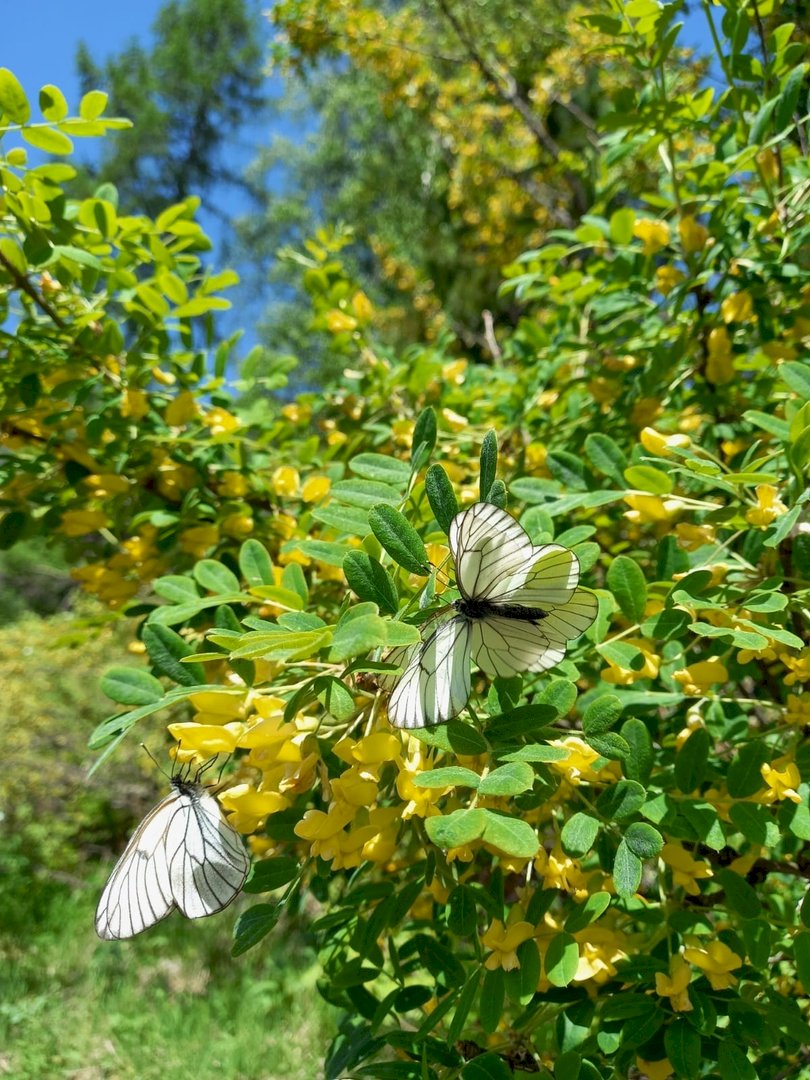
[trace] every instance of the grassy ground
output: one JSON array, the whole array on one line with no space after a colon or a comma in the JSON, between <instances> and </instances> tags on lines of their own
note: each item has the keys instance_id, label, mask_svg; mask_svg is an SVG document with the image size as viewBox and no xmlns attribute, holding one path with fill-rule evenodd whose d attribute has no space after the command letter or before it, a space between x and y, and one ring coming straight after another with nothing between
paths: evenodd
<instances>
[{"instance_id":1,"label":"grassy ground","mask_svg":"<svg viewBox=\"0 0 810 1080\"><path fill-rule=\"evenodd\" d=\"M230 931L237 912L232 908L208 920L189 922L177 915L129 943L99 942L92 928L93 910L105 876L99 872L93 880L70 886L54 885L50 904L38 922L0 939L0 1072L19 1080L113 1080L205 1080L314 1080L321 1075L321 1065L333 1026L329 1008L315 991L312 959L300 940L280 930L253 953L235 960L229 956Z\"/></svg>"},{"instance_id":2,"label":"grassy ground","mask_svg":"<svg viewBox=\"0 0 810 1080\"><path fill-rule=\"evenodd\" d=\"M113 710L97 689L99 673L112 664L139 662L124 650L125 635L110 629L87 635L65 614L48 619L29 617L0 629L0 736L5 768L0 771L0 1075L19 1080L239 1080L316 1080L335 1025L333 1013L316 992L313 959L301 936L279 929L253 952L234 960L230 956L230 937L238 905L210 919L190 922L177 915L128 943L100 942L93 931L93 910L115 856L136 820L159 795L134 740L88 782L86 739L93 726ZM160 743L161 719L137 734Z\"/></svg>"}]
</instances>

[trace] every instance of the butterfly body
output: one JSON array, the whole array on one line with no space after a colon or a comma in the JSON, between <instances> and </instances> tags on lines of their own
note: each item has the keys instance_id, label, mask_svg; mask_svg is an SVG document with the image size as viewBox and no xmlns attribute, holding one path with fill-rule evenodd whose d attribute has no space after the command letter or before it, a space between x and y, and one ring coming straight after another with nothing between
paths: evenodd
<instances>
[{"instance_id":1,"label":"butterfly body","mask_svg":"<svg viewBox=\"0 0 810 1080\"><path fill-rule=\"evenodd\" d=\"M475 620L498 616L531 623L535 623L547 617L549 613L538 607L528 607L516 604L497 604L484 600L479 600L468 598L464 598L454 601L453 606L458 613L468 619Z\"/></svg>"},{"instance_id":2,"label":"butterfly body","mask_svg":"<svg viewBox=\"0 0 810 1080\"><path fill-rule=\"evenodd\" d=\"M594 594L578 587L579 563L572 551L557 544L535 546L521 525L512 516L492 504L478 503L456 515L450 524L448 539L456 567L456 581L461 597L452 603L453 616L441 622L418 644L397 654L404 672L392 691L388 707L389 721L398 728L418 728L447 721L463 710L471 692L471 662L494 678L548 670L564 658L568 641L580 635L595 618L598 608Z\"/></svg>"},{"instance_id":3,"label":"butterfly body","mask_svg":"<svg viewBox=\"0 0 810 1080\"><path fill-rule=\"evenodd\" d=\"M161 920L177 907L187 918L198 918L213 914L231 903L241 889L251 863L238 834L225 819L215 797L202 784L173 777L171 793L148 813L136 830L111 874L100 899L95 922L97 934L103 939L114 940L132 937Z\"/></svg>"}]
</instances>

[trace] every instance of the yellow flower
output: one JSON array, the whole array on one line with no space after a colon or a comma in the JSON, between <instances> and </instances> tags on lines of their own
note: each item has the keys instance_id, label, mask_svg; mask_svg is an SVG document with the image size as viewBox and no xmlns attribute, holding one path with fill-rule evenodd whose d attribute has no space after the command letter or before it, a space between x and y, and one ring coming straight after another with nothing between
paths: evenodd
<instances>
[{"instance_id":1,"label":"yellow flower","mask_svg":"<svg viewBox=\"0 0 810 1080\"><path fill-rule=\"evenodd\" d=\"M219 800L223 808L229 812L230 823L239 831L247 833L255 831L263 826L268 816L282 811L290 807L290 801L278 792L257 790L252 784L244 783L233 786L220 794Z\"/></svg>"},{"instance_id":2,"label":"yellow flower","mask_svg":"<svg viewBox=\"0 0 810 1080\"><path fill-rule=\"evenodd\" d=\"M64 512L61 517L61 524L58 530L69 537L79 537L98 530L107 524L107 516L102 510L75 510Z\"/></svg>"},{"instance_id":3,"label":"yellow flower","mask_svg":"<svg viewBox=\"0 0 810 1080\"><path fill-rule=\"evenodd\" d=\"M666 296L685 279L684 273L675 267L669 265L665 265L657 268L655 276L655 287L662 295Z\"/></svg>"},{"instance_id":4,"label":"yellow flower","mask_svg":"<svg viewBox=\"0 0 810 1080\"><path fill-rule=\"evenodd\" d=\"M221 753L231 754L236 750L244 725L238 722L223 724L202 724L194 722L180 722L167 725L169 732L177 741L181 750L207 759Z\"/></svg>"},{"instance_id":5,"label":"yellow flower","mask_svg":"<svg viewBox=\"0 0 810 1080\"><path fill-rule=\"evenodd\" d=\"M109 473L105 474L92 474L84 477L82 482L89 488L92 495L99 498L128 492L130 488L130 481L125 477L115 474Z\"/></svg>"},{"instance_id":6,"label":"yellow flower","mask_svg":"<svg viewBox=\"0 0 810 1080\"><path fill-rule=\"evenodd\" d=\"M705 373L708 380L715 385L724 385L732 381L735 376L731 340L725 327L711 329L707 341L707 357Z\"/></svg>"},{"instance_id":7,"label":"yellow flower","mask_svg":"<svg viewBox=\"0 0 810 1080\"><path fill-rule=\"evenodd\" d=\"M784 677L785 684L791 686L798 682L806 682L810 681L810 647L806 647L796 658L785 652L779 653L779 659L786 667L790 669L790 673Z\"/></svg>"},{"instance_id":8,"label":"yellow flower","mask_svg":"<svg viewBox=\"0 0 810 1080\"><path fill-rule=\"evenodd\" d=\"M801 782L801 776L795 763L782 759L772 765L765 763L761 766L761 774L767 785L767 790L756 798L756 801L768 804L786 799L798 804L802 801L797 789Z\"/></svg>"},{"instance_id":9,"label":"yellow flower","mask_svg":"<svg viewBox=\"0 0 810 1080\"><path fill-rule=\"evenodd\" d=\"M697 525L681 523L675 526L675 531L680 546L687 551L694 551L705 545L713 544L716 540L716 530L711 524Z\"/></svg>"},{"instance_id":10,"label":"yellow flower","mask_svg":"<svg viewBox=\"0 0 810 1080\"><path fill-rule=\"evenodd\" d=\"M483 946L491 951L485 962L486 968L490 970L501 968L506 971L517 969L520 965L517 956L517 947L534 936L534 925L525 921L516 921L506 925L496 918L481 939ZM519 912L519 908L513 908L511 912Z\"/></svg>"},{"instance_id":11,"label":"yellow flower","mask_svg":"<svg viewBox=\"0 0 810 1080\"><path fill-rule=\"evenodd\" d=\"M464 381L468 365L468 361L463 359L458 359L443 364L442 369L442 379L446 385L461 385Z\"/></svg>"},{"instance_id":12,"label":"yellow flower","mask_svg":"<svg viewBox=\"0 0 810 1080\"><path fill-rule=\"evenodd\" d=\"M794 725L810 725L810 694L800 695L789 694L787 697L785 721L789 724Z\"/></svg>"},{"instance_id":13,"label":"yellow flower","mask_svg":"<svg viewBox=\"0 0 810 1080\"><path fill-rule=\"evenodd\" d=\"M441 409L441 416L450 430L456 433L461 431L468 426L469 422L466 417L462 416L448 408Z\"/></svg>"},{"instance_id":14,"label":"yellow flower","mask_svg":"<svg viewBox=\"0 0 810 1080\"><path fill-rule=\"evenodd\" d=\"M640 680L656 678L660 668L661 659L650 642L642 638L626 638L626 644L633 646L641 652L644 658L643 666L638 670L622 667L614 661L608 659L608 667L602 670L601 675L602 680L615 685L626 686Z\"/></svg>"},{"instance_id":15,"label":"yellow flower","mask_svg":"<svg viewBox=\"0 0 810 1080\"><path fill-rule=\"evenodd\" d=\"M218 541L219 537L218 527L214 524L203 524L190 527L181 532L179 538L180 550L197 558L203 558Z\"/></svg>"},{"instance_id":16,"label":"yellow flower","mask_svg":"<svg viewBox=\"0 0 810 1080\"><path fill-rule=\"evenodd\" d=\"M352 316L338 309L332 309L326 315L326 324L329 331L335 334L354 330L358 325L358 320Z\"/></svg>"},{"instance_id":17,"label":"yellow flower","mask_svg":"<svg viewBox=\"0 0 810 1080\"><path fill-rule=\"evenodd\" d=\"M545 444L537 442L531 442L525 449L525 466L528 473L534 473L545 468L548 450Z\"/></svg>"},{"instance_id":18,"label":"yellow flower","mask_svg":"<svg viewBox=\"0 0 810 1080\"><path fill-rule=\"evenodd\" d=\"M241 421L235 416L223 408L219 407L213 407L204 414L203 421L210 430L212 435L217 436L231 433L241 426Z\"/></svg>"},{"instance_id":19,"label":"yellow flower","mask_svg":"<svg viewBox=\"0 0 810 1080\"><path fill-rule=\"evenodd\" d=\"M616 962L628 959L624 948L625 940L621 935L608 927L592 925L574 935L579 945L580 956L573 982L593 981L597 986L605 983L617 974Z\"/></svg>"},{"instance_id":20,"label":"yellow flower","mask_svg":"<svg viewBox=\"0 0 810 1080\"><path fill-rule=\"evenodd\" d=\"M707 660L701 661L673 673L673 677L683 688L684 693L688 696L706 696L712 687L728 681L728 671L718 657L713 657Z\"/></svg>"},{"instance_id":21,"label":"yellow flower","mask_svg":"<svg viewBox=\"0 0 810 1080\"><path fill-rule=\"evenodd\" d=\"M277 496L284 497L289 497L294 496L298 493L300 485L300 478L297 470L291 466L280 466L273 473L271 479L271 485L272 489Z\"/></svg>"},{"instance_id":22,"label":"yellow flower","mask_svg":"<svg viewBox=\"0 0 810 1080\"><path fill-rule=\"evenodd\" d=\"M374 309L371 302L364 292L359 291L354 294L352 301L352 307L355 314L361 323L365 323L369 321L373 315Z\"/></svg>"},{"instance_id":23,"label":"yellow flower","mask_svg":"<svg viewBox=\"0 0 810 1080\"><path fill-rule=\"evenodd\" d=\"M251 534L254 528L254 519L247 514L243 513L233 513L225 517L220 523L221 529L223 534L237 539L242 539Z\"/></svg>"},{"instance_id":24,"label":"yellow flower","mask_svg":"<svg viewBox=\"0 0 810 1080\"><path fill-rule=\"evenodd\" d=\"M640 433L640 440L645 449L651 454L657 456L668 457L672 456L671 450L675 448L687 448L691 446L691 440L688 435L682 434L665 435L650 427L644 427Z\"/></svg>"},{"instance_id":25,"label":"yellow flower","mask_svg":"<svg viewBox=\"0 0 810 1080\"><path fill-rule=\"evenodd\" d=\"M402 813L403 821L415 816L422 818L435 815L440 812L434 804L440 799L447 789L443 788L432 788L420 787L415 784L415 780L426 771L432 769L432 764L423 762L421 751L417 751L415 757L409 760L398 774L396 782L397 790L401 800L405 803Z\"/></svg>"},{"instance_id":26,"label":"yellow flower","mask_svg":"<svg viewBox=\"0 0 810 1080\"><path fill-rule=\"evenodd\" d=\"M559 889L570 894L578 901L585 899L589 893L589 882L580 867L578 861L565 854L558 842L549 853L542 847L533 863L536 872L543 881L543 887Z\"/></svg>"},{"instance_id":27,"label":"yellow flower","mask_svg":"<svg viewBox=\"0 0 810 1080\"><path fill-rule=\"evenodd\" d=\"M684 949L684 959L699 968L705 973L714 990L721 990L729 988L737 983L737 978L729 973L742 966L742 959L720 940L715 939L706 943L706 947L692 946Z\"/></svg>"},{"instance_id":28,"label":"yellow flower","mask_svg":"<svg viewBox=\"0 0 810 1080\"><path fill-rule=\"evenodd\" d=\"M689 965L681 955L676 954L670 958L669 969L669 976L659 972L655 974L656 993L662 997L669 997L672 1009L676 1012L692 1011L693 1007L688 995L688 988L691 978L691 973Z\"/></svg>"},{"instance_id":29,"label":"yellow flower","mask_svg":"<svg viewBox=\"0 0 810 1080\"><path fill-rule=\"evenodd\" d=\"M630 414L630 421L633 426L639 429L652 424L662 411L662 407L660 401L656 398L646 397L640 399L633 407Z\"/></svg>"},{"instance_id":30,"label":"yellow flower","mask_svg":"<svg viewBox=\"0 0 810 1080\"><path fill-rule=\"evenodd\" d=\"M164 386L170 386L175 384L177 380L176 376L172 372L167 372L156 366L151 368L151 375L157 382Z\"/></svg>"},{"instance_id":31,"label":"yellow flower","mask_svg":"<svg viewBox=\"0 0 810 1080\"><path fill-rule=\"evenodd\" d=\"M295 402L283 406L280 413L287 419L294 423L307 423L311 417L311 407Z\"/></svg>"},{"instance_id":32,"label":"yellow flower","mask_svg":"<svg viewBox=\"0 0 810 1080\"><path fill-rule=\"evenodd\" d=\"M633 230L634 236L642 241L644 255L653 255L668 244L670 236L670 230L668 225L664 220L639 219L634 223Z\"/></svg>"},{"instance_id":33,"label":"yellow flower","mask_svg":"<svg viewBox=\"0 0 810 1080\"><path fill-rule=\"evenodd\" d=\"M752 524L765 528L780 516L786 512L788 508L779 500L777 488L769 484L762 484L755 488L758 504L756 508L749 509L746 513L746 520Z\"/></svg>"},{"instance_id":34,"label":"yellow flower","mask_svg":"<svg viewBox=\"0 0 810 1080\"><path fill-rule=\"evenodd\" d=\"M193 394L187 390L183 390L171 401L167 405L164 411L164 419L169 426L176 427L182 426L199 415L199 409Z\"/></svg>"},{"instance_id":35,"label":"yellow flower","mask_svg":"<svg viewBox=\"0 0 810 1080\"><path fill-rule=\"evenodd\" d=\"M149 400L145 391L139 389L129 388L124 393L120 409L122 417L138 420L146 416L149 411Z\"/></svg>"},{"instance_id":36,"label":"yellow flower","mask_svg":"<svg viewBox=\"0 0 810 1080\"><path fill-rule=\"evenodd\" d=\"M247 477L236 471L224 471L217 484L217 490L219 494L226 498L240 498L247 494L249 486Z\"/></svg>"},{"instance_id":37,"label":"yellow flower","mask_svg":"<svg viewBox=\"0 0 810 1080\"><path fill-rule=\"evenodd\" d=\"M662 847L661 857L672 871L674 885L683 887L686 893L690 895L698 895L700 890L697 884L698 880L705 879L713 876L713 871L708 863L695 860L679 843L669 842Z\"/></svg>"},{"instance_id":38,"label":"yellow flower","mask_svg":"<svg viewBox=\"0 0 810 1080\"><path fill-rule=\"evenodd\" d=\"M631 509L625 512L625 517L634 524L669 524L683 511L683 503L678 499L664 499L660 496L649 494L629 494L622 497Z\"/></svg>"},{"instance_id":39,"label":"yellow flower","mask_svg":"<svg viewBox=\"0 0 810 1080\"><path fill-rule=\"evenodd\" d=\"M721 314L725 323L737 322L742 323L750 320L753 314L753 303L750 294L746 291L741 291L727 297L721 304Z\"/></svg>"},{"instance_id":40,"label":"yellow flower","mask_svg":"<svg viewBox=\"0 0 810 1080\"><path fill-rule=\"evenodd\" d=\"M706 227L696 221L693 216L688 215L679 220L678 229L683 248L686 253L691 253L699 251L705 248L709 233Z\"/></svg>"},{"instance_id":41,"label":"yellow flower","mask_svg":"<svg viewBox=\"0 0 810 1080\"><path fill-rule=\"evenodd\" d=\"M334 798L349 804L353 807L370 806L375 802L378 789L377 783L360 769L356 765L344 771L338 778L332 780L332 790Z\"/></svg>"},{"instance_id":42,"label":"yellow flower","mask_svg":"<svg viewBox=\"0 0 810 1080\"><path fill-rule=\"evenodd\" d=\"M674 1068L667 1058L654 1061L646 1061L637 1056L636 1061L636 1065L642 1076L642 1080L666 1080L674 1074Z\"/></svg>"},{"instance_id":43,"label":"yellow flower","mask_svg":"<svg viewBox=\"0 0 810 1080\"><path fill-rule=\"evenodd\" d=\"M231 720L241 719L244 711L244 698L243 694L224 693L214 690L203 690L191 695L189 701L195 710L195 722L203 724L221 724Z\"/></svg>"},{"instance_id":44,"label":"yellow flower","mask_svg":"<svg viewBox=\"0 0 810 1080\"><path fill-rule=\"evenodd\" d=\"M355 815L357 809L344 802L331 804L327 813L313 809L306 811L302 819L294 827L294 833L303 839L311 841L311 855L318 856L330 862L340 851L340 835Z\"/></svg>"},{"instance_id":45,"label":"yellow flower","mask_svg":"<svg viewBox=\"0 0 810 1080\"><path fill-rule=\"evenodd\" d=\"M551 762L550 767L564 776L571 784L578 785L583 779L594 780L598 775L591 770L591 765L601 756L579 736L569 736L564 739L551 740L549 745L564 749L567 753L567 757L561 760Z\"/></svg>"},{"instance_id":46,"label":"yellow flower","mask_svg":"<svg viewBox=\"0 0 810 1080\"><path fill-rule=\"evenodd\" d=\"M328 493L331 487L331 482L329 478L325 476L310 476L304 483L301 492L302 500L307 503L316 502L325 497Z\"/></svg>"}]
</instances>

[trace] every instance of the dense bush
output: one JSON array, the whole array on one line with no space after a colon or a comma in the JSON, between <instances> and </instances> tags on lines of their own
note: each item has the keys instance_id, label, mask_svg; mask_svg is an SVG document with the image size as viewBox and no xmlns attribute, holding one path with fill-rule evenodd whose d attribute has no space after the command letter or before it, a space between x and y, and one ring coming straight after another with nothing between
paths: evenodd
<instances>
[{"instance_id":1,"label":"dense bush","mask_svg":"<svg viewBox=\"0 0 810 1080\"><path fill-rule=\"evenodd\" d=\"M448 334L393 355L378 343L373 306L340 262L341 235L323 231L300 256L315 323L344 367L339 380L283 406L254 393L244 413L226 397L224 345L212 359L193 344L227 277L209 277L196 254L204 245L189 200L153 221L117 217L112 190L77 205L64 195L64 165L26 171L19 149L6 152L5 290L23 304L6 404L7 528L34 535L57 526L90 561L75 572L86 587L133 618L151 669L109 670L102 685L126 710L97 727L90 745L109 751L144 719L166 713L179 758L235 755L221 805L257 856L247 892L273 894L238 918L233 953L242 954L310 896L323 906L312 928L322 945L322 994L347 1012L325 1068L329 1077L507 1077L522 1066L556 1077L778 1077L805 1066L810 912L804 894L810 824L807 731L810 399L806 126L798 111L807 69L787 23L766 34L762 8L704 6L725 84L720 92L683 79L674 8L639 1L582 16L597 37L593 60L627 76L604 111L599 179L590 211L508 265L502 290L520 306L521 319L490 341L490 363L471 363ZM536 544L552 539L574 550L600 615L550 676L475 681L469 717L403 735L386 722L385 649L417 641L419 616L446 596L446 529L454 506L505 498ZM0 85L0 108L30 136L27 109L8 73ZM76 122L45 112L53 138L66 139Z\"/></svg>"}]
</instances>

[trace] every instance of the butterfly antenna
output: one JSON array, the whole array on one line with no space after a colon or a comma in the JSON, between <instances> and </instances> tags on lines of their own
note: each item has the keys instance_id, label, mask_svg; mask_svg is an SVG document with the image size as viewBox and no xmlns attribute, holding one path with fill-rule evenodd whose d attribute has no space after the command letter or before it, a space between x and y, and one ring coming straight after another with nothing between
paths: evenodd
<instances>
[{"instance_id":1,"label":"butterfly antenna","mask_svg":"<svg viewBox=\"0 0 810 1080\"><path fill-rule=\"evenodd\" d=\"M195 783L199 783L200 779L209 769L213 767L220 754L215 754L200 765L195 772L194 781Z\"/></svg>"},{"instance_id":2,"label":"butterfly antenna","mask_svg":"<svg viewBox=\"0 0 810 1080\"><path fill-rule=\"evenodd\" d=\"M172 778L159 763L145 744L141 742L140 746L160 772L168 779L171 781Z\"/></svg>"}]
</instances>

